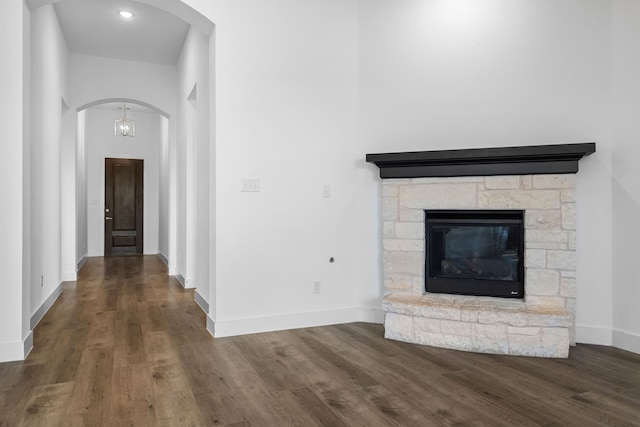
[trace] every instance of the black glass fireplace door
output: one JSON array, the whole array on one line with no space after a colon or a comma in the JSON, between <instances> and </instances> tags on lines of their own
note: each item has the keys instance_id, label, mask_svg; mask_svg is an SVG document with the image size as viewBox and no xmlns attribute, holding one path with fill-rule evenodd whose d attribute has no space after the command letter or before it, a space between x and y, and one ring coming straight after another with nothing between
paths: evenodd
<instances>
[{"instance_id":1,"label":"black glass fireplace door","mask_svg":"<svg viewBox=\"0 0 640 427\"><path fill-rule=\"evenodd\" d=\"M524 298L524 242L523 211L505 210L460 211L426 210L425 215L426 253L425 268L425 284L426 292L518 298Z\"/></svg>"}]
</instances>

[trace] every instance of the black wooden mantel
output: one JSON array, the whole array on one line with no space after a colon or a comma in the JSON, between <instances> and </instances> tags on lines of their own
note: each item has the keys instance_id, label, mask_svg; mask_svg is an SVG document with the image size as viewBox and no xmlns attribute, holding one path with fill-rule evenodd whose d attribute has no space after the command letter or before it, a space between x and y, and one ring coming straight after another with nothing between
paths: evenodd
<instances>
[{"instance_id":1,"label":"black wooden mantel","mask_svg":"<svg viewBox=\"0 0 640 427\"><path fill-rule=\"evenodd\" d=\"M578 173L578 162L583 156L593 154L596 149L596 143L588 143L491 148L411 152L367 154L366 161L374 164L380 168L380 175L381 179L396 178L442 177L547 174L563 174Z\"/></svg>"}]
</instances>

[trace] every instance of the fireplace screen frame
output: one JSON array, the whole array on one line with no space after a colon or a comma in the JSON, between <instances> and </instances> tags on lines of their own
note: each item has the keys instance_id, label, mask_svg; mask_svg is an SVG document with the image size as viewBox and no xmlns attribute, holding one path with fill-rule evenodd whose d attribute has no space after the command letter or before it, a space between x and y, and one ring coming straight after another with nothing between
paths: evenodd
<instances>
[{"instance_id":1,"label":"fireplace screen frame","mask_svg":"<svg viewBox=\"0 0 640 427\"><path fill-rule=\"evenodd\" d=\"M524 210L424 210L425 220L425 292L430 293L438 293L524 299L524 283L525 271L524 264L525 244L524 219L525 215ZM430 256L433 227L442 225L475 226L516 226L516 232L519 237L519 242L517 246L517 280L469 278L449 277L430 271Z\"/></svg>"}]
</instances>

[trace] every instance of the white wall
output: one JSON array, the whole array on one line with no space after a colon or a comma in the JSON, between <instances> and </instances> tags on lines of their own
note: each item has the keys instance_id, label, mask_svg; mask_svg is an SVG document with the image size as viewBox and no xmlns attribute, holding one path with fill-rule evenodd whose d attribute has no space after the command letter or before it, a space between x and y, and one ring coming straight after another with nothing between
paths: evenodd
<instances>
[{"instance_id":1,"label":"white wall","mask_svg":"<svg viewBox=\"0 0 640 427\"><path fill-rule=\"evenodd\" d=\"M76 269L83 259L88 256L88 232L87 217L88 213L87 192L87 179L86 142L86 109L77 113L76 136L77 134L75 150L76 154L75 161L75 201L74 205L75 215L75 222L76 246L75 259Z\"/></svg>"},{"instance_id":2,"label":"white wall","mask_svg":"<svg viewBox=\"0 0 640 427\"><path fill-rule=\"evenodd\" d=\"M159 164L159 224L158 247L158 251L167 261L169 252L169 233L170 191L170 170L169 147L169 120L165 117L161 115L160 141Z\"/></svg>"},{"instance_id":3,"label":"white wall","mask_svg":"<svg viewBox=\"0 0 640 427\"><path fill-rule=\"evenodd\" d=\"M30 348L24 342L29 340L30 333L29 322L29 284L26 280L28 271L23 271L23 263L28 262L28 253L23 254L23 248L28 247L28 241L24 241L23 233L28 227L28 205L24 199L28 192L21 183L24 179L23 173L25 168L23 148L28 142L28 128L24 126L28 116L28 92L23 92L28 83L29 71L28 45L29 41L29 14L22 2L16 0L3 3L3 12L0 16L0 41L12 41L0 43L0 55L4 64L0 69L0 92L4 101L0 104L0 131L3 136L3 141L0 145L0 157L3 161L3 166L0 170L0 196L2 200L0 207L0 235L3 243L0 247L0 266L3 272L3 283L0 301L0 362L21 359Z\"/></svg>"},{"instance_id":4,"label":"white wall","mask_svg":"<svg viewBox=\"0 0 640 427\"><path fill-rule=\"evenodd\" d=\"M356 1L279 0L270 2L252 1L224 2L188 1L216 23L216 166L216 272L215 277L216 307L209 311L215 314L215 334L219 336L237 333L355 320L359 319L368 300L362 299L363 289L373 289L374 296L379 296L376 216L375 203L362 188L369 179L363 160L365 149L356 139L357 5ZM259 178L261 191L257 193L240 192L241 179ZM313 281L322 281L321 295L312 295ZM323 185L331 185L331 198L322 198ZM332 255L337 262L328 263Z\"/></svg>"},{"instance_id":5,"label":"white wall","mask_svg":"<svg viewBox=\"0 0 640 427\"><path fill-rule=\"evenodd\" d=\"M88 227L87 231L89 256L104 256L105 158L127 158L144 160L143 233L143 253L148 254L158 254L159 224L159 177L160 153L162 136L160 115L154 112L130 111L126 116L136 121L136 136L132 138L115 137L113 132L114 120L122 117L121 110L94 107L86 110L86 142L87 199Z\"/></svg>"},{"instance_id":6,"label":"white wall","mask_svg":"<svg viewBox=\"0 0 640 427\"><path fill-rule=\"evenodd\" d=\"M208 264L209 268L209 288L207 297L208 309L207 326L209 330L213 329L211 322L215 321L216 317L217 297L216 287L217 267L216 234L217 230L216 226L217 222L217 194L216 192L217 184L215 168L217 156L216 143L216 75L216 47L215 30L209 34L208 43L209 73L208 77L209 91L209 117L206 119L209 124L209 137L211 142L209 149L209 240L209 260Z\"/></svg>"},{"instance_id":7,"label":"white wall","mask_svg":"<svg viewBox=\"0 0 640 427\"><path fill-rule=\"evenodd\" d=\"M79 253L76 246L77 239L76 230L77 215L76 208L76 174L77 140L78 136L77 127L77 111L71 110L65 100L61 106L61 145L60 150L61 222L61 245L60 249L61 259L61 277L63 281L73 281L77 279L77 258L86 255L86 247Z\"/></svg>"},{"instance_id":8,"label":"white wall","mask_svg":"<svg viewBox=\"0 0 640 427\"><path fill-rule=\"evenodd\" d=\"M69 70L70 92L70 99L69 104L78 107L97 100L112 98L127 98L140 100L148 103L174 117L176 98L176 66L113 59L87 55L71 54Z\"/></svg>"},{"instance_id":9,"label":"white wall","mask_svg":"<svg viewBox=\"0 0 640 427\"><path fill-rule=\"evenodd\" d=\"M67 96L67 68L69 52L55 13L53 6L47 5L31 11L31 62L32 66L31 93L30 176L30 199L31 219L30 223L31 245L30 261L31 265L31 314L35 313L54 292L58 291L62 279L61 264L61 249L62 245L61 230L62 219L61 164L63 101Z\"/></svg>"},{"instance_id":10,"label":"white wall","mask_svg":"<svg viewBox=\"0 0 640 427\"><path fill-rule=\"evenodd\" d=\"M209 164L209 153L211 142L209 131L209 52L208 37L192 28L188 32L178 63L178 122L176 167L177 171L177 191L178 219L177 224L178 244L178 272L185 277L185 287L197 287L197 293L208 302L209 285L209 174L216 172Z\"/></svg>"},{"instance_id":11,"label":"white wall","mask_svg":"<svg viewBox=\"0 0 640 427\"><path fill-rule=\"evenodd\" d=\"M637 165L640 154L640 102L640 57L637 52L640 44L640 3L632 0L615 0L613 4L613 97L614 103L613 142L613 216L614 220L613 259L613 301L614 305L613 320L613 345L640 353L640 283L635 261L640 257L640 227L638 223L640 216L640 170Z\"/></svg>"},{"instance_id":12,"label":"white wall","mask_svg":"<svg viewBox=\"0 0 640 427\"><path fill-rule=\"evenodd\" d=\"M578 177L578 287L577 312L578 340L603 343L600 330L611 330L612 304L611 278L612 268L610 235L612 227L610 175L612 145L610 131L611 50L610 45L611 19L610 2L600 0L578 1L570 0L487 0L480 2L469 0L401 0L392 2L381 0L362 0L360 4L359 87L360 139L366 144L368 152L387 152L584 142L597 141L597 154L581 161ZM371 175L378 173L371 167Z\"/></svg>"}]
</instances>

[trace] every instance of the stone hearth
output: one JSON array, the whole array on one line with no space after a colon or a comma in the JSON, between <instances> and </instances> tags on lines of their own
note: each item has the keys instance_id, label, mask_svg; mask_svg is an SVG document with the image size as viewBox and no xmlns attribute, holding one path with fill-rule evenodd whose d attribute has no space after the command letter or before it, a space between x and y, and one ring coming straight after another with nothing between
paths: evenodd
<instances>
[{"instance_id":1,"label":"stone hearth","mask_svg":"<svg viewBox=\"0 0 640 427\"><path fill-rule=\"evenodd\" d=\"M545 357L567 357L570 344L574 344L576 281L576 233L575 174L579 155L575 160L575 168L550 175L546 169L536 175L537 165L533 164L528 175L460 176L401 178L391 175L406 172L390 162L387 173L379 163L384 180L382 187L383 247L385 335L389 339L467 351ZM517 209L525 211L525 299L516 299L425 293L425 248L424 211L429 209ZM369 155L374 156L409 156L414 153L395 153L390 155ZM423 162L422 168L433 170L434 166ZM466 172L478 170L475 163ZM512 170L518 166L510 164L507 170ZM567 145L571 150L577 145ZM417 168L414 162L410 167Z\"/></svg>"}]
</instances>

